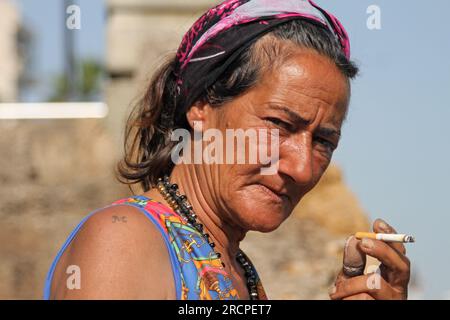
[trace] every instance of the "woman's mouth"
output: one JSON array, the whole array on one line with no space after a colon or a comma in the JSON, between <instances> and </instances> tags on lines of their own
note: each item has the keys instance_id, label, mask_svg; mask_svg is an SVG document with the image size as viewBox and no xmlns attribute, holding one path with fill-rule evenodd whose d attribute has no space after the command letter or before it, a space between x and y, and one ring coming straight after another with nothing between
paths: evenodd
<instances>
[{"instance_id":1,"label":"woman's mouth","mask_svg":"<svg viewBox=\"0 0 450 320\"><path fill-rule=\"evenodd\" d=\"M284 202L285 201L289 201L290 200L288 196L284 194L280 194L261 184L257 184L256 186L263 192L265 193L270 200L280 204Z\"/></svg>"}]
</instances>

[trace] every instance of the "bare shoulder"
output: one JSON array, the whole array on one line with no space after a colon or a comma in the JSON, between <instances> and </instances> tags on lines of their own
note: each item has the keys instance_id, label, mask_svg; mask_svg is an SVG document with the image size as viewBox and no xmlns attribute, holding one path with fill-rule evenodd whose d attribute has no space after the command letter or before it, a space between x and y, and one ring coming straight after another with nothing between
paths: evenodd
<instances>
[{"instance_id":1,"label":"bare shoulder","mask_svg":"<svg viewBox=\"0 0 450 320\"><path fill-rule=\"evenodd\" d=\"M88 218L76 236L59 261L53 277L51 297L57 299L175 299L175 288L169 254L162 235L155 224L138 209L128 205L117 205L100 210ZM71 266L75 266L80 274L79 287L71 288L67 284L67 280L70 275L66 271Z\"/></svg>"}]
</instances>

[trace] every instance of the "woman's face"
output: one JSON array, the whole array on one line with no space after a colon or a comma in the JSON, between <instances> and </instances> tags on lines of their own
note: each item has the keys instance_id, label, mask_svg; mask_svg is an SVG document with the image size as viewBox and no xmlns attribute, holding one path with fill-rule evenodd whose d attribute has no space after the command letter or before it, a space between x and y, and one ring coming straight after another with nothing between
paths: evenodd
<instances>
[{"instance_id":1,"label":"woman's face","mask_svg":"<svg viewBox=\"0 0 450 320\"><path fill-rule=\"evenodd\" d=\"M278 172L268 175L261 175L261 167L268 167L262 164L248 164L249 153L255 152L254 146L246 145L246 164L208 164L201 170L210 178L205 178L205 190L212 190L216 204L231 222L247 230L266 232L276 229L291 213L303 196L315 186L328 166L334 150L338 145L341 127L348 107L350 93L349 82L332 61L310 50L300 50L277 69L267 73L254 88L220 108L211 108L204 120L203 129L213 128L218 129L226 136L225 129L255 129L256 131L277 129L279 134L279 153Z\"/></svg>"}]
</instances>

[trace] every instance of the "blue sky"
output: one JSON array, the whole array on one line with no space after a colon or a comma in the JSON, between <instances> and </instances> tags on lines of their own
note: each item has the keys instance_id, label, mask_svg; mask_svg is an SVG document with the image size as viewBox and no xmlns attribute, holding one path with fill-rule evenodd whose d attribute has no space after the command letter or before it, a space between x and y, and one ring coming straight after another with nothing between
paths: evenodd
<instances>
[{"instance_id":1,"label":"blue sky","mask_svg":"<svg viewBox=\"0 0 450 320\"><path fill-rule=\"evenodd\" d=\"M63 41L66 19L65 9L63 0L11 0L16 3L21 10L22 16L22 21L32 33L34 39L32 63L32 71L35 77L38 82L38 86L31 88L24 94L23 99L29 101L41 100L49 96L53 78L62 72L64 67ZM106 34L106 21L105 0L78 0L71 2L78 5L81 10L81 30L74 30L76 39L76 55L83 58L94 58L100 61L104 61Z\"/></svg>"},{"instance_id":2,"label":"blue sky","mask_svg":"<svg viewBox=\"0 0 450 320\"><path fill-rule=\"evenodd\" d=\"M346 180L371 218L383 217L401 232L410 233L416 236L417 242L408 246L408 254L424 288L426 298L442 298L450 293L450 277L447 267L450 262L449 211L450 155L448 125L450 114L450 30L446 13L450 12L450 0L435 0L431 2L400 0L345 0L335 1L317 0L316 2L339 17L350 34L352 47L352 55L361 68L361 76L354 81L351 108L347 122L344 127L342 140L334 159L343 169ZM52 74L60 73L63 66L62 42L64 21L63 0L16 0L22 9L24 23L33 30L35 36L34 59L34 72L42 82L40 87L25 93L26 100L39 100L48 95L48 88ZM77 31L77 51L80 56L104 59L105 49L105 16L104 0L77 0L82 12L82 29ZM369 30L365 24L369 16L366 11L371 4L381 8L381 30ZM433 7L423 7L432 3Z\"/></svg>"}]
</instances>

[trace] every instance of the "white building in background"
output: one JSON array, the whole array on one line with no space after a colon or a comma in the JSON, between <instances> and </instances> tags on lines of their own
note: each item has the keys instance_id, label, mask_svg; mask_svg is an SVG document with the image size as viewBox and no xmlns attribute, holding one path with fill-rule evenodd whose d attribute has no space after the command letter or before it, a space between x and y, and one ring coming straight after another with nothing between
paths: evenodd
<instances>
[{"instance_id":1,"label":"white building in background","mask_svg":"<svg viewBox=\"0 0 450 320\"><path fill-rule=\"evenodd\" d=\"M19 90L18 85L21 69L21 62L18 53L18 41L17 37L20 29L20 16L17 8L11 0L0 0L0 102L12 102L18 100Z\"/></svg>"}]
</instances>

